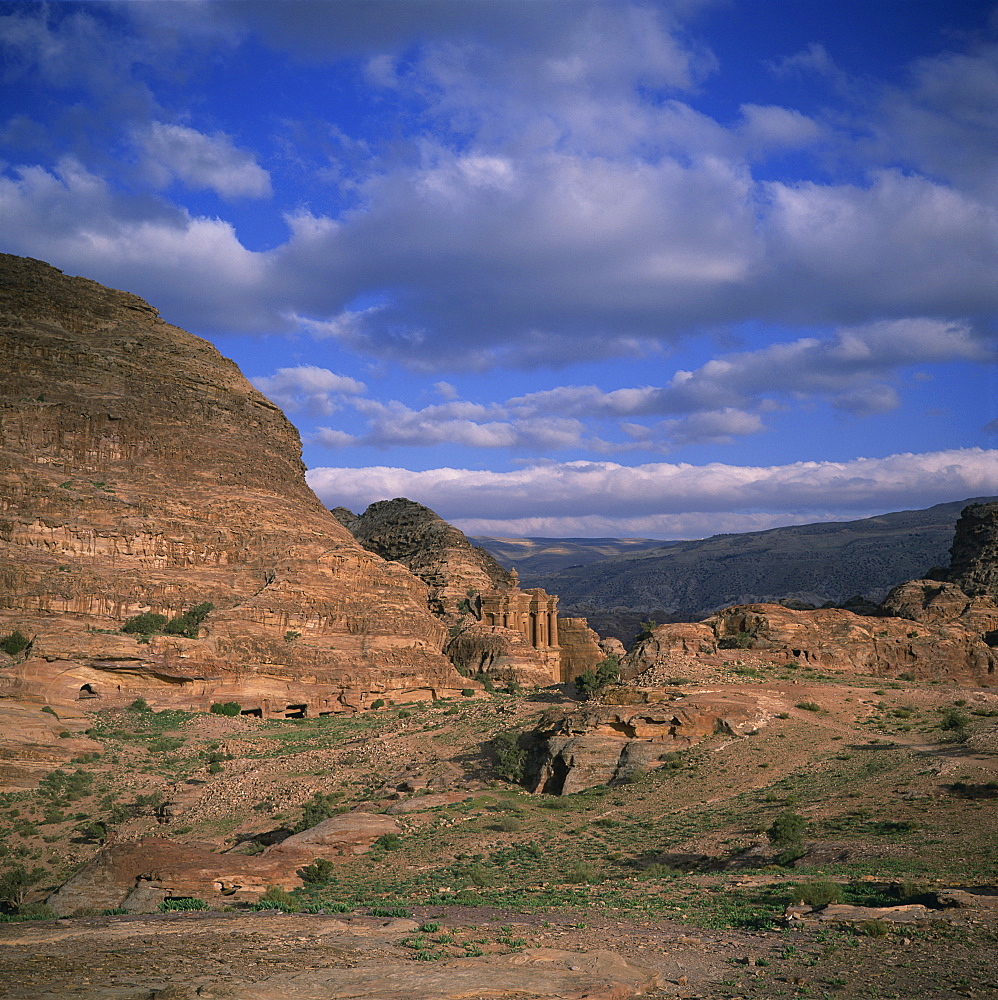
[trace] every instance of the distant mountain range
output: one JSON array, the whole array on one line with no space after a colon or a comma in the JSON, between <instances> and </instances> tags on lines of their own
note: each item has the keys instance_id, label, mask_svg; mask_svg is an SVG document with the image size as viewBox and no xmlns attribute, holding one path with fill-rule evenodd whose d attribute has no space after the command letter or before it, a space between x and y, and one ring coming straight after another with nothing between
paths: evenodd
<instances>
[{"instance_id":1,"label":"distant mountain range","mask_svg":"<svg viewBox=\"0 0 998 1000\"><path fill-rule=\"evenodd\" d=\"M840 603L858 595L878 603L897 583L921 577L933 566L948 565L955 524L962 509L969 503L995 501L992 496L939 504L924 510L902 511L853 521L816 523L738 534L724 534L697 541L656 542L648 539L501 539L481 537L470 539L494 555L502 564L517 569L523 587L541 587L560 596L561 614L586 616L599 633L631 640L643 621L698 621L717 610L734 604L794 600L819 606L828 602Z\"/></svg>"}]
</instances>

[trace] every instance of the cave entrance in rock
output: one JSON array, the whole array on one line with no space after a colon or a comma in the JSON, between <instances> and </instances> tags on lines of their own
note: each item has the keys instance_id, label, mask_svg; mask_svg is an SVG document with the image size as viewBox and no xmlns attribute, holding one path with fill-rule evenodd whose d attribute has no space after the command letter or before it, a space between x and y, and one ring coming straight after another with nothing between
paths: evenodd
<instances>
[{"instance_id":1,"label":"cave entrance in rock","mask_svg":"<svg viewBox=\"0 0 998 1000\"><path fill-rule=\"evenodd\" d=\"M296 705L288 705L285 710L285 719L292 719L305 718L307 715L307 704L298 704Z\"/></svg>"},{"instance_id":2,"label":"cave entrance in rock","mask_svg":"<svg viewBox=\"0 0 998 1000\"><path fill-rule=\"evenodd\" d=\"M259 718L263 718L263 712L261 708L249 708L240 710L240 716L245 716Z\"/></svg>"},{"instance_id":3,"label":"cave entrance in rock","mask_svg":"<svg viewBox=\"0 0 998 1000\"><path fill-rule=\"evenodd\" d=\"M96 689L89 683L85 683L79 688L78 699L98 698L100 696Z\"/></svg>"},{"instance_id":4,"label":"cave entrance in rock","mask_svg":"<svg viewBox=\"0 0 998 1000\"><path fill-rule=\"evenodd\" d=\"M561 795L563 790L566 778L568 774L569 768L563 758L559 755L553 759L549 775L541 790L544 794Z\"/></svg>"}]
</instances>

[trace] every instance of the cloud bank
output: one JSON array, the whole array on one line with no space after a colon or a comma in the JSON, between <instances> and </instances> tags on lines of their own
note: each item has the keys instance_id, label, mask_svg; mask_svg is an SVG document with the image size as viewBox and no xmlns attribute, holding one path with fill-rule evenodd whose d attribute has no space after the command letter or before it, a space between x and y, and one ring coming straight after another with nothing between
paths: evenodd
<instances>
[{"instance_id":1,"label":"cloud bank","mask_svg":"<svg viewBox=\"0 0 998 1000\"><path fill-rule=\"evenodd\" d=\"M819 520L861 517L898 509L912 509L960 498L998 494L998 450L965 449L922 454L899 454L881 458L859 458L846 462L800 462L778 467L744 467L715 463L700 466L658 463L628 467L608 462L551 463L506 473L448 468L419 471L385 467L312 469L308 474L309 485L328 506L345 506L359 513L374 501L404 496L426 505L470 534L565 536L635 536L685 538Z\"/></svg>"}]
</instances>

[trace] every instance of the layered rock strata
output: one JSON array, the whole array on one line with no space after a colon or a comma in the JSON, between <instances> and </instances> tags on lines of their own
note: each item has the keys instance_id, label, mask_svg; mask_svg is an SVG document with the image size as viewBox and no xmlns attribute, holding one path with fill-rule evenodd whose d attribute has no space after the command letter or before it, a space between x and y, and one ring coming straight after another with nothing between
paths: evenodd
<instances>
[{"instance_id":1,"label":"layered rock strata","mask_svg":"<svg viewBox=\"0 0 998 1000\"><path fill-rule=\"evenodd\" d=\"M426 585L402 566L365 551L305 484L298 433L277 409L207 342L166 323L145 301L28 259L0 255L0 637L16 629L32 640L29 648L12 658L0 653L0 695L62 703L94 698L104 705L124 704L140 694L152 702L205 710L212 701L238 700L245 709L261 715L314 714L358 707L379 694L422 697L460 688L463 682L441 653L446 630L426 609ZM202 601L215 605L195 638L157 635L146 644L117 631L128 617L147 611L173 616Z\"/></svg>"},{"instance_id":2,"label":"layered rock strata","mask_svg":"<svg viewBox=\"0 0 998 1000\"><path fill-rule=\"evenodd\" d=\"M967 595L973 597L986 596L998 601L998 503L978 503L969 505L963 509L955 530L954 540L950 550L951 562L944 578L957 586Z\"/></svg>"}]
</instances>

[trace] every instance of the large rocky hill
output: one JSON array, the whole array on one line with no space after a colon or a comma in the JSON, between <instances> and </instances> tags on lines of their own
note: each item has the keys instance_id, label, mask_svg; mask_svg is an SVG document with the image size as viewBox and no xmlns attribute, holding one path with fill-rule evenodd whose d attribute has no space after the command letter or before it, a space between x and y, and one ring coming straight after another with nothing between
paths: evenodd
<instances>
[{"instance_id":1,"label":"large rocky hill","mask_svg":"<svg viewBox=\"0 0 998 1000\"><path fill-rule=\"evenodd\" d=\"M341 711L383 691L397 696L460 688L466 684L441 653L446 630L426 609L426 586L403 567L364 550L305 484L299 436L287 419L208 343L167 323L145 301L27 259L0 254L0 637L19 631L31 644L11 657L0 652L0 696L35 699L57 706L94 698L104 705L126 704L139 694L154 704L201 708L230 699L263 716ZM205 603L214 608L192 635L121 635L125 620L144 612L172 618Z\"/></svg>"},{"instance_id":2,"label":"large rocky hill","mask_svg":"<svg viewBox=\"0 0 998 1000\"><path fill-rule=\"evenodd\" d=\"M535 576L521 566L525 585L541 586L560 595L562 608L569 614L586 615L599 632L631 639L642 617L662 621L698 621L724 607L739 604L791 600L819 606L828 602L841 603L858 594L872 602L880 602L897 583L924 576L930 568L947 564L955 526L961 510L969 503L995 498L975 498L846 522L815 523L740 534L723 534L700 540L664 543L660 546ZM481 543L502 558L502 550L483 538Z\"/></svg>"}]
</instances>

